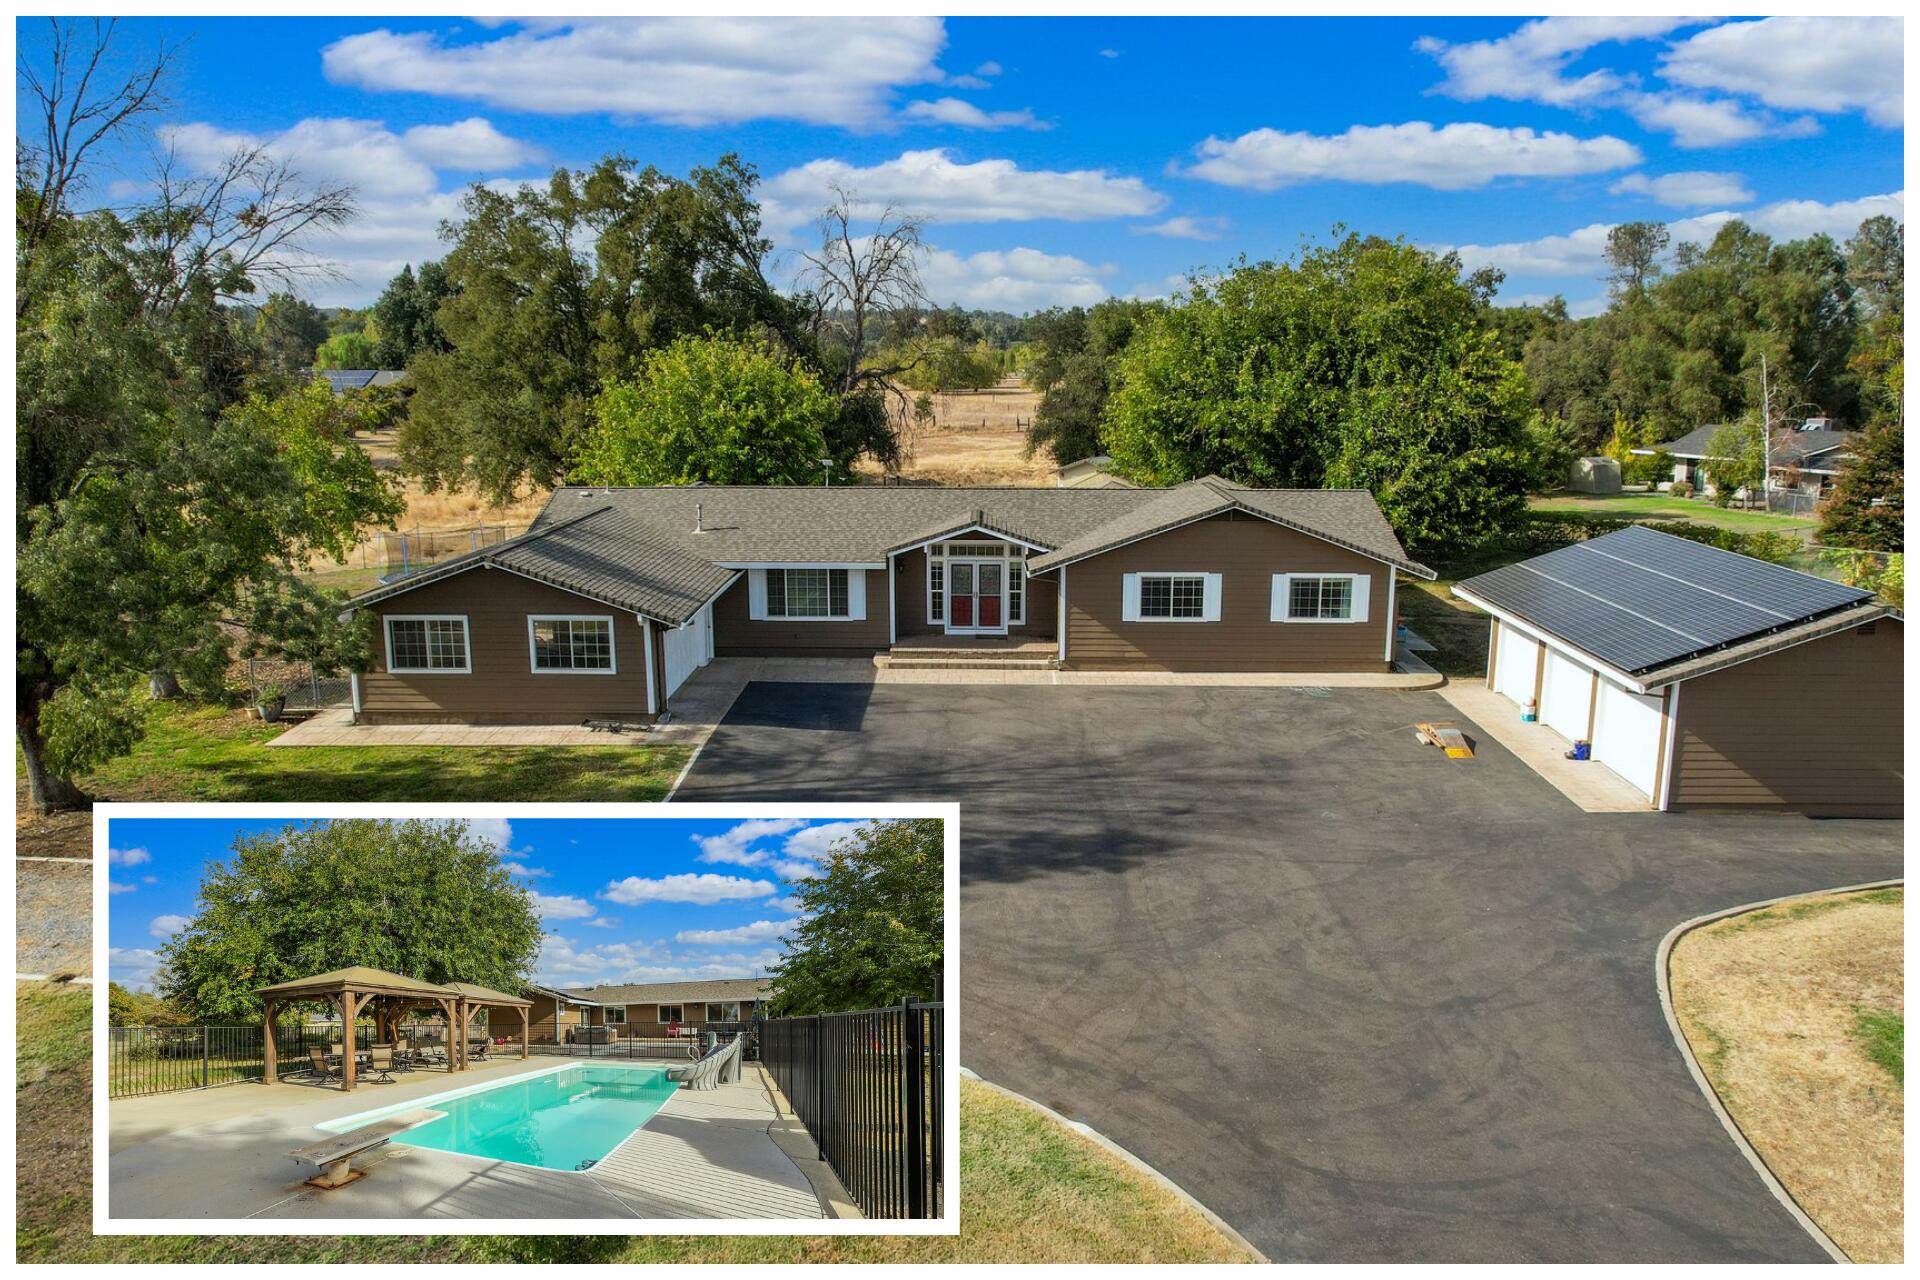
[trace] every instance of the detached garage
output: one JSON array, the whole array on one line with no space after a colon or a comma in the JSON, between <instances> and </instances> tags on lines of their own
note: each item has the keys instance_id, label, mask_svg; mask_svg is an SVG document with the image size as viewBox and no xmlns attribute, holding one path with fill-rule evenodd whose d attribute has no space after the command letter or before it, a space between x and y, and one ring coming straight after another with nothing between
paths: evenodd
<instances>
[{"instance_id":1,"label":"detached garage","mask_svg":"<svg viewBox=\"0 0 1920 1280\"><path fill-rule=\"evenodd\" d=\"M1590 742L1592 759L1630 783L1656 809L1727 807L1775 809L1821 816L1894 817L1903 816L1902 618L1862 590L1635 526L1476 577L1456 585L1454 594L1494 616L1487 684L1518 705L1534 704L1541 723L1567 739Z\"/></svg>"}]
</instances>

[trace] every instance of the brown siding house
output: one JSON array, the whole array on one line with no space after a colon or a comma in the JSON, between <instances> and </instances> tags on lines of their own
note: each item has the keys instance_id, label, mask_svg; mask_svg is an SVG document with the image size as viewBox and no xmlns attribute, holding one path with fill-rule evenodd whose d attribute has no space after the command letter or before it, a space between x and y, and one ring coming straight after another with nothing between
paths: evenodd
<instances>
[{"instance_id":1,"label":"brown siding house","mask_svg":"<svg viewBox=\"0 0 1920 1280\"><path fill-rule=\"evenodd\" d=\"M670 714L678 687L714 656L870 657L907 663L930 648L974 654L1016 650L1020 664L1090 670L1376 672L1390 666L1395 572L1431 579L1433 571L1410 559L1368 493L1356 490L1252 490L1209 477L1171 488L680 487L558 490L525 535L387 583L353 602L371 615L376 632L374 664L356 677L355 716L364 723L566 723L595 718L642 721Z\"/></svg>"}]
</instances>

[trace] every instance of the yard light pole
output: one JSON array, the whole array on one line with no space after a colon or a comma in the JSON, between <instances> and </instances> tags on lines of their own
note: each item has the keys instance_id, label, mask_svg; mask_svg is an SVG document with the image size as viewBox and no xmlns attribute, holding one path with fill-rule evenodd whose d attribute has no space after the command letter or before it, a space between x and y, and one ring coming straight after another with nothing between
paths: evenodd
<instances>
[{"instance_id":1,"label":"yard light pole","mask_svg":"<svg viewBox=\"0 0 1920 1280\"><path fill-rule=\"evenodd\" d=\"M831 483L831 467L832 459L828 457L818 459L823 468L823 483L825 487L830 487Z\"/></svg>"}]
</instances>

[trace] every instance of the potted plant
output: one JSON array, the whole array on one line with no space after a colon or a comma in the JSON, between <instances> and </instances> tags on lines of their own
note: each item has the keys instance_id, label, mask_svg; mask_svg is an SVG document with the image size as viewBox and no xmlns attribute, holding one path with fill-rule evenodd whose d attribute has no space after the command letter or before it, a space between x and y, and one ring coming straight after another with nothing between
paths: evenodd
<instances>
[{"instance_id":1,"label":"potted plant","mask_svg":"<svg viewBox=\"0 0 1920 1280\"><path fill-rule=\"evenodd\" d=\"M285 690L277 684L270 684L260 688L256 694L255 710L263 722L274 723L280 719L284 711L285 703Z\"/></svg>"}]
</instances>

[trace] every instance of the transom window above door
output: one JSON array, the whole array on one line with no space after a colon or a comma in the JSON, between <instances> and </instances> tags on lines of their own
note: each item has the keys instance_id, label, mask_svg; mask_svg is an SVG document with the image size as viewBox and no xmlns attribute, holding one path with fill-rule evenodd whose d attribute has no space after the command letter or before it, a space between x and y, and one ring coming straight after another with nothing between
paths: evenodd
<instances>
[{"instance_id":1,"label":"transom window above door","mask_svg":"<svg viewBox=\"0 0 1920 1280\"><path fill-rule=\"evenodd\" d=\"M532 671L544 673L614 673L613 619L609 616L556 616L534 615L529 618Z\"/></svg>"},{"instance_id":2,"label":"transom window above door","mask_svg":"<svg viewBox=\"0 0 1920 1280\"><path fill-rule=\"evenodd\" d=\"M1003 629L1007 625L1025 624L1025 548L999 541L966 540L928 546L927 615L929 622L948 624L948 630ZM983 609L978 600L982 593L992 596L994 601ZM949 596L966 597L950 608ZM1004 623L999 602L1004 591Z\"/></svg>"}]
</instances>

